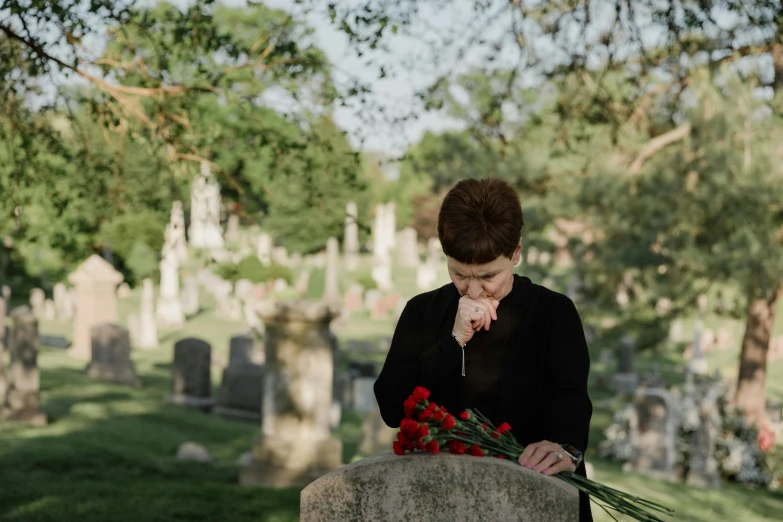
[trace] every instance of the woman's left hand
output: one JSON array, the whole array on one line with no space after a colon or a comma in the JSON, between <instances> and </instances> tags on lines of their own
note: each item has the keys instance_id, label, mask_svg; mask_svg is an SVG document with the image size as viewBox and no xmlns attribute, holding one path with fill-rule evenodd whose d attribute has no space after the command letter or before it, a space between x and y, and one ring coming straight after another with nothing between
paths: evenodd
<instances>
[{"instance_id":1,"label":"woman's left hand","mask_svg":"<svg viewBox=\"0 0 783 522\"><path fill-rule=\"evenodd\" d=\"M530 469L549 475L553 475L565 471L575 472L576 466L557 443L551 442L545 440L540 442L528 444L519 459L520 464Z\"/></svg>"}]
</instances>

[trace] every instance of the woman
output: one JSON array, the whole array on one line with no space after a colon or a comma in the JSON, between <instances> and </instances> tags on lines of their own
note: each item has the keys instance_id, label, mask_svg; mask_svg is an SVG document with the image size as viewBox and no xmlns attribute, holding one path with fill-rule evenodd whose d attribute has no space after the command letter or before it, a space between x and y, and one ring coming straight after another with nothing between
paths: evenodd
<instances>
[{"instance_id":1,"label":"woman","mask_svg":"<svg viewBox=\"0 0 783 522\"><path fill-rule=\"evenodd\" d=\"M474 407L497 425L506 420L512 427L512 434L527 448L518 461L524 466L547 475L571 470L586 475L581 455L587 447L592 406L587 391L589 357L581 320L571 299L512 273L520 259L523 218L518 195L508 183L498 179L461 180L445 197L438 217L438 232L453 284L411 298L399 319L384 367L374 387L382 417L389 426L398 427L404 416L403 401L418 384L431 390L431 400L454 412ZM580 521L592 521L588 498L580 493Z\"/></svg>"}]
</instances>

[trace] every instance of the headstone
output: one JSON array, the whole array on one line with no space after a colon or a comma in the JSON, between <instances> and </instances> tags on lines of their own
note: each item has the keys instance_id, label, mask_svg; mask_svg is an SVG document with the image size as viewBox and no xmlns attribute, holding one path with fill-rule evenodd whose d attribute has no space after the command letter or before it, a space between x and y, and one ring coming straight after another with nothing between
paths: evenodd
<instances>
[{"instance_id":1,"label":"headstone","mask_svg":"<svg viewBox=\"0 0 783 522\"><path fill-rule=\"evenodd\" d=\"M375 377L359 377L353 380L353 391L352 395L353 401L353 409L358 412L363 413L371 413L377 406L374 391Z\"/></svg>"},{"instance_id":2,"label":"headstone","mask_svg":"<svg viewBox=\"0 0 783 522\"><path fill-rule=\"evenodd\" d=\"M630 442L632 449L631 459L624 464L624 470L631 470L666 480L675 480L676 448L676 440L678 429L678 425L672 397L665 389L640 389L635 398L634 411L630 421Z\"/></svg>"},{"instance_id":3,"label":"headstone","mask_svg":"<svg viewBox=\"0 0 783 522\"><path fill-rule=\"evenodd\" d=\"M629 338L624 338L621 342L618 368L613 377L613 388L616 394L633 394L638 384L638 376L634 370L634 366L635 348L633 340Z\"/></svg>"},{"instance_id":4,"label":"headstone","mask_svg":"<svg viewBox=\"0 0 783 522\"><path fill-rule=\"evenodd\" d=\"M10 302L11 293L12 293L10 286L6 285L3 285L1 289L2 291L2 297L5 299L6 303Z\"/></svg>"},{"instance_id":5,"label":"headstone","mask_svg":"<svg viewBox=\"0 0 783 522\"><path fill-rule=\"evenodd\" d=\"M186 236L185 229L185 221L183 205L181 201L173 201L170 217L170 222L167 226L166 235L167 233L167 239L172 245L180 263L187 261L188 257Z\"/></svg>"},{"instance_id":6,"label":"headstone","mask_svg":"<svg viewBox=\"0 0 783 522\"><path fill-rule=\"evenodd\" d=\"M191 202L190 227L188 233L191 246L202 249L213 249L218 250L223 248L224 244L220 222L220 187L211 176L209 163L201 162L201 175L194 180L191 187Z\"/></svg>"},{"instance_id":7,"label":"headstone","mask_svg":"<svg viewBox=\"0 0 783 522\"><path fill-rule=\"evenodd\" d=\"M418 240L416 230L410 227L406 227L397 233L397 245L396 247L399 264L406 267L417 267L420 263L420 259L418 249Z\"/></svg>"},{"instance_id":8,"label":"headstone","mask_svg":"<svg viewBox=\"0 0 783 522\"><path fill-rule=\"evenodd\" d=\"M344 238L344 253L346 269L351 272L355 271L358 266L359 258L358 216L358 208L356 203L352 201L346 205L346 212Z\"/></svg>"},{"instance_id":9,"label":"headstone","mask_svg":"<svg viewBox=\"0 0 783 522\"><path fill-rule=\"evenodd\" d=\"M374 307L376 302L383 299L383 294L379 290L375 289L370 289L365 292L364 299L364 306L367 311L372 311Z\"/></svg>"},{"instance_id":10,"label":"headstone","mask_svg":"<svg viewBox=\"0 0 783 522\"><path fill-rule=\"evenodd\" d=\"M681 319L675 319L670 323L669 333L668 337L671 342L676 343L681 341L683 337L683 324Z\"/></svg>"},{"instance_id":11,"label":"headstone","mask_svg":"<svg viewBox=\"0 0 783 522\"><path fill-rule=\"evenodd\" d=\"M70 343L65 336L49 334L40 334L39 337L40 342L40 346L45 346L51 348L55 348L64 349L70 347Z\"/></svg>"},{"instance_id":12,"label":"headstone","mask_svg":"<svg viewBox=\"0 0 783 522\"><path fill-rule=\"evenodd\" d=\"M706 375L708 372L707 361L704 356L703 345L704 323L700 315L696 320L696 324L693 342L691 358L688 367L688 375Z\"/></svg>"},{"instance_id":13,"label":"headstone","mask_svg":"<svg viewBox=\"0 0 783 522\"><path fill-rule=\"evenodd\" d=\"M199 291L198 280L191 275L187 275L183 274L183 287L181 295L181 304L183 313L187 316L191 316L196 314L200 311Z\"/></svg>"},{"instance_id":14,"label":"headstone","mask_svg":"<svg viewBox=\"0 0 783 522\"><path fill-rule=\"evenodd\" d=\"M387 257L375 260L372 268L371 275L377 286L380 290L387 291L391 290L393 287L391 267L391 261L389 257Z\"/></svg>"},{"instance_id":15,"label":"headstone","mask_svg":"<svg viewBox=\"0 0 783 522\"><path fill-rule=\"evenodd\" d=\"M354 312L362 309L363 305L363 299L364 289L362 285L358 284L353 284L348 289L345 295L345 308L350 312Z\"/></svg>"},{"instance_id":16,"label":"headstone","mask_svg":"<svg viewBox=\"0 0 783 522\"><path fill-rule=\"evenodd\" d=\"M237 298L241 300L245 300L248 296L253 291L254 283L247 279L240 279L236 281L234 294Z\"/></svg>"},{"instance_id":17,"label":"headstone","mask_svg":"<svg viewBox=\"0 0 783 522\"><path fill-rule=\"evenodd\" d=\"M257 251L257 256L262 263L262 264L267 265L271 264L272 260L271 256L273 245L272 237L266 233L262 233L258 236Z\"/></svg>"},{"instance_id":18,"label":"headstone","mask_svg":"<svg viewBox=\"0 0 783 522\"><path fill-rule=\"evenodd\" d=\"M420 290L432 290L437 280L437 268L429 263L423 263L417 269L417 277L416 275L417 287Z\"/></svg>"},{"instance_id":19,"label":"headstone","mask_svg":"<svg viewBox=\"0 0 783 522\"><path fill-rule=\"evenodd\" d=\"M276 264L287 266L288 264L288 257L287 248L280 246L282 247L273 247L271 254L272 262Z\"/></svg>"},{"instance_id":20,"label":"headstone","mask_svg":"<svg viewBox=\"0 0 783 522\"><path fill-rule=\"evenodd\" d=\"M127 326L129 331L129 335L131 340L131 345L135 347L139 345L140 331L140 321L138 315L134 313L130 313L127 317Z\"/></svg>"},{"instance_id":21,"label":"headstone","mask_svg":"<svg viewBox=\"0 0 783 522\"><path fill-rule=\"evenodd\" d=\"M279 487L306 484L315 478L341 465L342 443L330 435L329 414L332 401L333 361L333 336L328 328L335 314L325 303L296 301L292 302L267 302L262 304L259 311L266 328L265 340L266 368L264 377L262 436L253 450L253 464L240 470L240 484Z\"/></svg>"},{"instance_id":22,"label":"headstone","mask_svg":"<svg viewBox=\"0 0 783 522\"><path fill-rule=\"evenodd\" d=\"M419 520L431 522L478 521L539 522L577 522L579 518L579 497L576 488L555 477L549 477L506 460L453 455L442 452L437 455L418 453L399 456L388 453L369 457L336 470L316 480L302 491L300 497L300 522L363 522L368 521Z\"/></svg>"},{"instance_id":23,"label":"headstone","mask_svg":"<svg viewBox=\"0 0 783 522\"><path fill-rule=\"evenodd\" d=\"M322 300L328 305L337 310L341 309L341 298L339 284L339 244L337 238L331 237L327 240L327 264L325 274L325 288Z\"/></svg>"},{"instance_id":24,"label":"headstone","mask_svg":"<svg viewBox=\"0 0 783 522\"><path fill-rule=\"evenodd\" d=\"M373 301L372 307L370 310L370 318L374 320L384 320L388 319L389 313L389 306L387 301L384 297Z\"/></svg>"},{"instance_id":25,"label":"headstone","mask_svg":"<svg viewBox=\"0 0 783 522\"><path fill-rule=\"evenodd\" d=\"M230 214L228 220L225 236L226 241L236 241L239 239L240 231L240 227L239 216L236 214Z\"/></svg>"},{"instance_id":26,"label":"headstone","mask_svg":"<svg viewBox=\"0 0 783 522\"><path fill-rule=\"evenodd\" d=\"M211 354L212 349L210 344L198 338L185 338L176 342L174 346L174 359L172 367L172 379L171 394L167 397L167 401L174 404L200 409L210 409L214 403L211 394L212 385L210 376Z\"/></svg>"},{"instance_id":27,"label":"headstone","mask_svg":"<svg viewBox=\"0 0 783 522\"><path fill-rule=\"evenodd\" d=\"M716 389L711 389L702 399L699 405L699 423L691 438L689 464L686 484L692 486L705 487L713 489L720 489L721 481L721 473L715 455L716 444L722 428L722 420L718 404L719 396Z\"/></svg>"},{"instance_id":28,"label":"headstone","mask_svg":"<svg viewBox=\"0 0 783 522\"><path fill-rule=\"evenodd\" d=\"M56 308L55 304L53 300L48 298L44 300L43 309L43 315L46 320L51 321L55 320L57 316Z\"/></svg>"},{"instance_id":29,"label":"headstone","mask_svg":"<svg viewBox=\"0 0 783 522\"><path fill-rule=\"evenodd\" d=\"M138 330L132 337L134 341L134 346L143 350L151 350L157 348L159 344L155 309L154 286L153 281L147 277L142 284L142 293L140 307L140 313L138 319Z\"/></svg>"},{"instance_id":30,"label":"headstone","mask_svg":"<svg viewBox=\"0 0 783 522\"><path fill-rule=\"evenodd\" d=\"M364 416L362 424L362 439L359 446L359 453L364 456L369 456L384 453L388 453L393 443L396 439L396 434L399 430L386 425L381 416L378 406L375 404L368 414Z\"/></svg>"},{"instance_id":31,"label":"headstone","mask_svg":"<svg viewBox=\"0 0 783 522\"><path fill-rule=\"evenodd\" d=\"M396 249L396 233L397 229L396 224L396 203L390 202L386 204L385 224L386 228L385 235L385 239L387 243L387 247L389 251Z\"/></svg>"},{"instance_id":32,"label":"headstone","mask_svg":"<svg viewBox=\"0 0 783 522\"><path fill-rule=\"evenodd\" d=\"M175 252L170 245L165 245L163 255L160 264L160 293L156 310L157 323L166 327L177 327L182 326L185 322L185 316L183 311L179 293L179 262Z\"/></svg>"},{"instance_id":33,"label":"headstone","mask_svg":"<svg viewBox=\"0 0 783 522\"><path fill-rule=\"evenodd\" d=\"M92 327L92 341L91 360L86 369L88 376L93 379L136 387L140 387L141 383L138 378L133 363L130 358L130 336L128 330L120 325L112 324L105 324Z\"/></svg>"},{"instance_id":34,"label":"headstone","mask_svg":"<svg viewBox=\"0 0 783 522\"><path fill-rule=\"evenodd\" d=\"M387 207L383 204L377 204L372 231L372 236L373 256L375 263L388 257L390 245L386 237L387 231L386 220L386 213Z\"/></svg>"},{"instance_id":35,"label":"headstone","mask_svg":"<svg viewBox=\"0 0 783 522\"><path fill-rule=\"evenodd\" d=\"M6 348L5 350L6 336L5 322L6 314L6 302L4 298L0 296L0 405L4 405L7 388L7 381L5 375L5 356Z\"/></svg>"},{"instance_id":36,"label":"headstone","mask_svg":"<svg viewBox=\"0 0 783 522\"><path fill-rule=\"evenodd\" d=\"M296 292L300 297L304 297L307 295L309 287L309 283L311 272L309 268L303 268L297 277L295 284L295 288Z\"/></svg>"},{"instance_id":37,"label":"headstone","mask_svg":"<svg viewBox=\"0 0 783 522\"><path fill-rule=\"evenodd\" d=\"M46 297L43 289L39 288L33 288L30 293L30 298L29 303L32 310L34 314L38 317L42 316L44 312L44 304Z\"/></svg>"},{"instance_id":38,"label":"headstone","mask_svg":"<svg viewBox=\"0 0 783 522\"><path fill-rule=\"evenodd\" d=\"M243 303L243 315L245 324L250 328L261 329L263 326L257 313L257 307L258 303L255 297L255 293L251 287L251 290L248 294Z\"/></svg>"},{"instance_id":39,"label":"headstone","mask_svg":"<svg viewBox=\"0 0 783 522\"><path fill-rule=\"evenodd\" d=\"M74 308L70 293L64 283L59 282L54 285L53 290L53 297L56 310L56 315L58 319L69 320L73 318Z\"/></svg>"},{"instance_id":40,"label":"headstone","mask_svg":"<svg viewBox=\"0 0 783 522\"><path fill-rule=\"evenodd\" d=\"M23 306L13 310L10 316L12 327L7 342L10 355L7 387L5 395L5 405L2 411L2 418L7 421L15 421L27 423L38 426L46 424L47 420L45 415L40 410L40 380L37 360L39 344L38 321L30 308Z\"/></svg>"},{"instance_id":41,"label":"headstone","mask_svg":"<svg viewBox=\"0 0 783 522\"><path fill-rule=\"evenodd\" d=\"M76 310L72 346L68 353L74 358L91 359L91 331L93 327L101 324L117 322L117 302L116 287L123 281L123 276L101 257L94 254L79 266L77 270L68 276L69 281L74 285L77 305Z\"/></svg>"},{"instance_id":42,"label":"headstone","mask_svg":"<svg viewBox=\"0 0 783 522\"><path fill-rule=\"evenodd\" d=\"M117 295L118 299L123 299L121 300L128 299L131 295L131 289L127 282L122 282L117 289Z\"/></svg>"},{"instance_id":43,"label":"headstone","mask_svg":"<svg viewBox=\"0 0 783 522\"><path fill-rule=\"evenodd\" d=\"M263 344L254 334L243 334L231 338L230 347L229 365L224 369L217 404L212 413L229 417L259 422L261 418L264 371L263 364L265 357Z\"/></svg>"},{"instance_id":44,"label":"headstone","mask_svg":"<svg viewBox=\"0 0 783 522\"><path fill-rule=\"evenodd\" d=\"M278 294L288 291L288 283L286 279L282 278L278 278L274 281L273 288L274 292Z\"/></svg>"}]
</instances>

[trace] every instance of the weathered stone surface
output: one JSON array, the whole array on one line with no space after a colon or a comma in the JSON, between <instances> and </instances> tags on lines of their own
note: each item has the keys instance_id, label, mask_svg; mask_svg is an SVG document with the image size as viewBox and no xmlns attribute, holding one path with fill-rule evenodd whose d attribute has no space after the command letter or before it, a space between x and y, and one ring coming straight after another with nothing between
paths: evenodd
<instances>
[{"instance_id":1,"label":"weathered stone surface","mask_svg":"<svg viewBox=\"0 0 783 522\"><path fill-rule=\"evenodd\" d=\"M130 358L130 338L129 331L124 327L114 324L97 325L92 330L91 360L87 367L87 375L94 379L137 387L142 385L138 378L133 363Z\"/></svg>"},{"instance_id":2,"label":"weathered stone surface","mask_svg":"<svg viewBox=\"0 0 783 522\"><path fill-rule=\"evenodd\" d=\"M10 316L13 326L8 341L10 356L10 362L4 408L2 414L3 419L37 425L46 425L46 417L40 410L40 378L37 363L37 358L39 345L38 328L38 321L30 308L23 306L15 309Z\"/></svg>"},{"instance_id":3,"label":"weathered stone surface","mask_svg":"<svg viewBox=\"0 0 783 522\"><path fill-rule=\"evenodd\" d=\"M166 399L171 403L198 408L210 407L214 402L211 396L211 380L210 375L211 353L211 345L205 341L197 338L186 338L178 341L174 347L174 359L172 367L172 384L171 395Z\"/></svg>"},{"instance_id":4,"label":"weathered stone surface","mask_svg":"<svg viewBox=\"0 0 783 522\"><path fill-rule=\"evenodd\" d=\"M366 415L362 423L362 439L359 448L360 455L368 456L387 453L391 450L393 441L396 440L397 429L388 427L381 417L379 408L376 404L371 412Z\"/></svg>"},{"instance_id":5,"label":"weathered stone surface","mask_svg":"<svg viewBox=\"0 0 783 522\"><path fill-rule=\"evenodd\" d=\"M630 441L633 453L630 461L624 464L624 470L631 470L666 480L676 480L675 466L676 462L676 437L678 426L672 396L664 389L640 389L635 397L634 412L630 420Z\"/></svg>"},{"instance_id":6,"label":"weathered stone surface","mask_svg":"<svg viewBox=\"0 0 783 522\"><path fill-rule=\"evenodd\" d=\"M194 442L185 442L179 446L176 457L179 460L188 461L192 461L208 463L213 461L213 458L208 450L203 446Z\"/></svg>"},{"instance_id":7,"label":"weathered stone surface","mask_svg":"<svg viewBox=\"0 0 783 522\"><path fill-rule=\"evenodd\" d=\"M265 361L265 355L262 335L253 332L246 334L235 335L230 340L229 365L246 364L263 365Z\"/></svg>"},{"instance_id":8,"label":"weathered stone surface","mask_svg":"<svg viewBox=\"0 0 783 522\"><path fill-rule=\"evenodd\" d=\"M576 489L554 477L548 477L510 462L497 459L443 454L431 455L422 453L403 456L389 454L374 456L338 469L316 480L302 491L300 498L300 521L305 522L384 522L396 520L425 520L429 522L479 521L528 522L577 522L579 518L578 494Z\"/></svg>"},{"instance_id":9,"label":"weathered stone surface","mask_svg":"<svg viewBox=\"0 0 783 522\"><path fill-rule=\"evenodd\" d=\"M224 369L216 407L214 408L213 413L224 416L248 420L261 421L262 395L264 375L264 367L253 364L231 364Z\"/></svg>"},{"instance_id":10,"label":"weathered stone surface","mask_svg":"<svg viewBox=\"0 0 783 522\"><path fill-rule=\"evenodd\" d=\"M266 360L263 395L263 433L253 451L252 465L240 469L240 484L276 487L307 484L315 477L341 466L342 444L331 437L329 419L332 400L333 365L333 339L328 325L335 315L326 303L319 302L297 301L293 302L267 302L258 307L266 328L265 339Z\"/></svg>"}]
</instances>

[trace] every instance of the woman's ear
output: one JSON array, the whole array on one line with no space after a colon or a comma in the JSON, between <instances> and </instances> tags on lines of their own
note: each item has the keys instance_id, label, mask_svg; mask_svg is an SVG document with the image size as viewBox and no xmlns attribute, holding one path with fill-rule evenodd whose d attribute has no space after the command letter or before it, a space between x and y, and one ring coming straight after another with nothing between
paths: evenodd
<instances>
[{"instance_id":1,"label":"woman's ear","mask_svg":"<svg viewBox=\"0 0 783 522\"><path fill-rule=\"evenodd\" d=\"M522 239L520 239L518 244L512 256L512 261L513 265L517 265L520 262L521 258Z\"/></svg>"}]
</instances>

